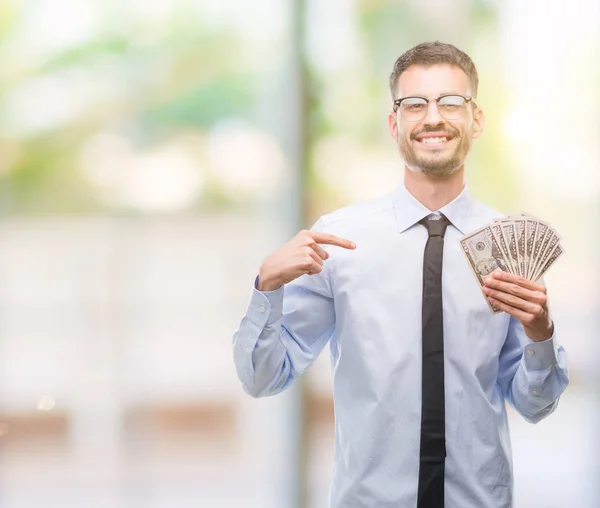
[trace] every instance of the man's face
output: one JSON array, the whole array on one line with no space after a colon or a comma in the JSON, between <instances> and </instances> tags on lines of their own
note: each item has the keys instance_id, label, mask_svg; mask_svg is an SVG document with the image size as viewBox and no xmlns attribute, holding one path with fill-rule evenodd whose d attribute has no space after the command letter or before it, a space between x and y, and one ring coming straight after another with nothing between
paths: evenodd
<instances>
[{"instance_id":1,"label":"man's face","mask_svg":"<svg viewBox=\"0 0 600 508\"><path fill-rule=\"evenodd\" d=\"M390 113L388 120L391 135L396 141L407 167L411 170L435 177L443 177L451 175L461 168L470 150L472 139L479 137L483 129L483 111L468 102L464 115L458 120L447 120L440 115L435 101L431 100L428 105L426 116L421 121L411 122L402 117L400 110ZM415 96L433 98L449 94L456 94L468 97L472 96L469 78L460 68L448 65L436 65L428 67L413 65L404 71L398 79L396 98Z\"/></svg>"}]
</instances>

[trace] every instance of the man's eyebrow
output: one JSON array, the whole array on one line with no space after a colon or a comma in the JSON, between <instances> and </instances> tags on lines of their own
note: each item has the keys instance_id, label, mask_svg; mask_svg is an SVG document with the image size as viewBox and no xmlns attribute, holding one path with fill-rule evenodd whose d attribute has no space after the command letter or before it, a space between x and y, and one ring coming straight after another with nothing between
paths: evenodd
<instances>
[{"instance_id":1,"label":"man's eyebrow","mask_svg":"<svg viewBox=\"0 0 600 508\"><path fill-rule=\"evenodd\" d=\"M454 91L446 91L440 93L436 96L430 96L433 97L438 97L450 95L458 95L467 97L471 96L465 93ZM398 98L407 97L416 97L429 98L429 96L425 94L417 93L412 93Z\"/></svg>"}]
</instances>

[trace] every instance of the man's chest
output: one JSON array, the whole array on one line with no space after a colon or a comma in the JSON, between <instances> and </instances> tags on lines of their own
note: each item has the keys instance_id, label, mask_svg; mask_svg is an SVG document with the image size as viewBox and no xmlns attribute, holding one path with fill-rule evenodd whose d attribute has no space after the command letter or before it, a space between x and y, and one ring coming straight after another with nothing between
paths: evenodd
<instances>
[{"instance_id":1,"label":"man's chest","mask_svg":"<svg viewBox=\"0 0 600 508\"><path fill-rule=\"evenodd\" d=\"M352 363L363 368L365 372L375 369L384 376L404 366L409 370L421 364L423 260L426 233L417 230L408 235L399 235L367 243L359 250L335 263L331 275L336 314L336 339L339 352L338 361L344 361L343 354L351 358ZM459 368L462 376L477 376L483 371L497 368L498 358L507 334L508 318L506 314L492 314L460 248L458 231L453 231L445 237L443 260L442 286L445 361L449 369Z\"/></svg>"}]
</instances>

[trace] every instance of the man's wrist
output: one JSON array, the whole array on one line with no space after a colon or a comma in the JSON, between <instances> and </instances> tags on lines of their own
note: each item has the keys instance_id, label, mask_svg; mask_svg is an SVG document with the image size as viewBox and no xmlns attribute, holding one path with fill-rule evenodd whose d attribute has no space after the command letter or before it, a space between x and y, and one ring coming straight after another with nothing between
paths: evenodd
<instances>
[{"instance_id":1,"label":"man's wrist","mask_svg":"<svg viewBox=\"0 0 600 508\"><path fill-rule=\"evenodd\" d=\"M275 280L269 279L265 277L264 278L259 274L257 282L257 289L262 292L269 291L273 291L279 288L282 284Z\"/></svg>"},{"instance_id":2,"label":"man's wrist","mask_svg":"<svg viewBox=\"0 0 600 508\"><path fill-rule=\"evenodd\" d=\"M532 333L531 335L527 334L530 339L534 342L542 342L547 340L551 338L554 334L554 325L553 321L551 321L547 332L546 333L538 334L534 334Z\"/></svg>"}]
</instances>

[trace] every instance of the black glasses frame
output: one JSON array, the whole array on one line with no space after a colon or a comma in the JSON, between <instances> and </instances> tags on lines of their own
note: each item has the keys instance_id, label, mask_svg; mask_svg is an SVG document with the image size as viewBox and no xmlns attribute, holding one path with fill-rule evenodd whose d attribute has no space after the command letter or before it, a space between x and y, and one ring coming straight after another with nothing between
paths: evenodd
<instances>
[{"instance_id":1,"label":"black glasses frame","mask_svg":"<svg viewBox=\"0 0 600 508\"><path fill-rule=\"evenodd\" d=\"M456 96L461 97L465 100L465 104L472 103L476 108L477 105L471 96L464 96L460 94L450 93L452 94L444 94L434 98L430 98L422 96L410 96L404 97L397 99L393 102L393 111L397 112L399 107L404 100L409 99L416 99L414 98L422 99L429 105L430 101L435 101L437 106L439 104L439 100L445 97L452 96ZM443 116L440 111L440 115Z\"/></svg>"}]
</instances>

